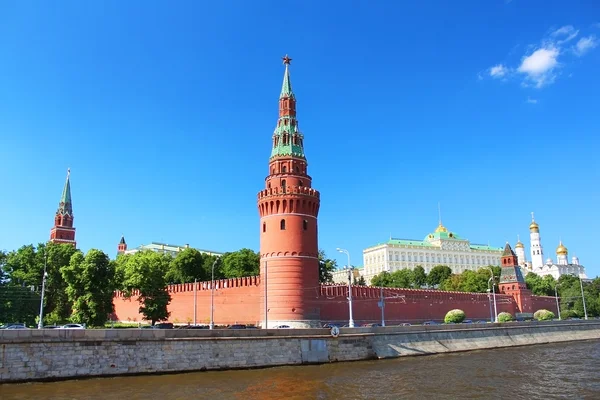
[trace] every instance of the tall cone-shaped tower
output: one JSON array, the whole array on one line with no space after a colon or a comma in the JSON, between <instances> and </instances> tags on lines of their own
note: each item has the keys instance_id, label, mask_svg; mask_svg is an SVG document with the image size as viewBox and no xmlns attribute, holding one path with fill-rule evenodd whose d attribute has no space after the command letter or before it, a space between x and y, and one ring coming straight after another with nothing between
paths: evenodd
<instances>
[{"instance_id":1,"label":"tall cone-shaped tower","mask_svg":"<svg viewBox=\"0 0 600 400\"><path fill-rule=\"evenodd\" d=\"M272 139L271 156L269 160L269 174L265 180L266 188L258 193L258 205L260 220L261 283L263 287L262 321L269 327L285 324L294 327L313 327L319 325L320 313L317 300L319 295L319 277L317 223L320 201L320 193L311 187L312 179L307 172L307 161L304 153L303 142L304 137L300 132L296 115L296 99L292 89L289 70L291 60L287 55L282 59L285 66L283 83L279 99L279 117Z\"/></svg>"},{"instance_id":2,"label":"tall cone-shaped tower","mask_svg":"<svg viewBox=\"0 0 600 400\"><path fill-rule=\"evenodd\" d=\"M55 216L54 225L50 232L50 242L57 243L70 244L76 247L75 234L75 229L73 226L74 219L72 206L70 182L70 168L67 171L67 176L57 210Z\"/></svg>"}]
</instances>

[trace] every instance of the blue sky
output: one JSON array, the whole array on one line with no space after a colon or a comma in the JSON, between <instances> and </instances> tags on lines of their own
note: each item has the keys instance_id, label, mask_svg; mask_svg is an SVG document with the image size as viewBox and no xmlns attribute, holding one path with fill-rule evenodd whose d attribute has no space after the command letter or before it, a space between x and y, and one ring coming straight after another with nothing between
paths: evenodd
<instances>
[{"instance_id":1,"label":"blue sky","mask_svg":"<svg viewBox=\"0 0 600 400\"><path fill-rule=\"evenodd\" d=\"M390 238L422 238L437 226L437 203L441 202L444 225L473 242L501 246L508 240L514 245L518 233L527 246L530 211L536 211L546 255L553 256L560 237L595 277L600 271L596 257L600 171L598 157L600 41L600 10L594 1L491 0L462 2L334 1L283 2L279 1L166 2L150 1L61 2L7 1L0 6L0 188L0 248L10 249L47 240L68 167L71 173L77 239L80 249L100 248L113 256L122 233L131 247L156 240L222 251L247 247L258 250L260 229L255 194L264 187L283 71L281 56L292 56L291 79L298 101L298 115L314 187L321 191L320 247L345 265L345 255L335 253L336 246L349 249L353 264L362 264L362 249Z\"/></svg>"}]
</instances>

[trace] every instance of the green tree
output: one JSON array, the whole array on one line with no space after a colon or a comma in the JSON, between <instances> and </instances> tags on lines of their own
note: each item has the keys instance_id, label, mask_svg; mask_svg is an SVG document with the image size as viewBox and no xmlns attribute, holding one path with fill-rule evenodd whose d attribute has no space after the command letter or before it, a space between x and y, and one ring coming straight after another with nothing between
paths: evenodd
<instances>
[{"instance_id":1,"label":"green tree","mask_svg":"<svg viewBox=\"0 0 600 400\"><path fill-rule=\"evenodd\" d=\"M114 309L113 302L113 295L115 287L115 265L103 251L92 249L84 256L79 252L72 256L69 265L61 268L61 272L67 285L66 292L69 300L73 306L71 321L92 326L103 326Z\"/></svg>"},{"instance_id":2,"label":"green tree","mask_svg":"<svg viewBox=\"0 0 600 400\"><path fill-rule=\"evenodd\" d=\"M255 276L260 274L260 254L250 249L244 248L234 252L225 253L222 257L221 262L221 271L224 278L233 278L249 276Z\"/></svg>"},{"instance_id":3,"label":"green tree","mask_svg":"<svg viewBox=\"0 0 600 400\"><path fill-rule=\"evenodd\" d=\"M427 281L427 275L424 268L420 265L417 265L412 271L413 287L418 289L426 285Z\"/></svg>"},{"instance_id":4,"label":"green tree","mask_svg":"<svg viewBox=\"0 0 600 400\"><path fill-rule=\"evenodd\" d=\"M192 282L196 279L200 281L210 280L210 276L207 276L205 265L205 255L199 251L193 248L187 248L178 253L176 257L170 262L170 266L166 278L167 282L172 283L183 283Z\"/></svg>"},{"instance_id":5,"label":"green tree","mask_svg":"<svg viewBox=\"0 0 600 400\"><path fill-rule=\"evenodd\" d=\"M117 271L115 275L122 279L121 288L126 297L130 297L137 296L137 300L140 304L139 311L147 321L151 321L152 325L159 321L167 320L170 314L167 307L171 300L171 297L167 289L167 282L165 278L168 271L171 259L166 255L147 250L120 257L116 264ZM138 290L137 294L134 290Z\"/></svg>"},{"instance_id":6,"label":"green tree","mask_svg":"<svg viewBox=\"0 0 600 400\"><path fill-rule=\"evenodd\" d=\"M449 278L452 274L452 270L448 266L442 265L438 265L433 267L427 277L427 284L431 286L436 287L440 285L443 281Z\"/></svg>"},{"instance_id":7,"label":"green tree","mask_svg":"<svg viewBox=\"0 0 600 400\"><path fill-rule=\"evenodd\" d=\"M356 276L353 281L353 284L359 286L366 286L366 282L364 278L365 277L361 275L357 280Z\"/></svg>"},{"instance_id":8,"label":"green tree","mask_svg":"<svg viewBox=\"0 0 600 400\"><path fill-rule=\"evenodd\" d=\"M391 287L392 281L392 277L390 273L386 271L384 271L372 277L371 282L371 286L378 287Z\"/></svg>"},{"instance_id":9,"label":"green tree","mask_svg":"<svg viewBox=\"0 0 600 400\"><path fill-rule=\"evenodd\" d=\"M70 257L79 250L68 244L40 243L37 248L32 245L23 246L7 255L5 269L10 287L27 287L40 295L45 261L47 274L44 299L44 325L65 322L71 313L71 305L67 298L66 291L66 285L60 272L60 268L69 264ZM29 293L25 294L22 290L12 289L13 294L17 292L20 297L26 296L26 301L32 305L26 307L21 303L17 308L25 314L14 316L20 320L24 320L34 313L32 309L37 308L39 313L39 303L36 307L33 303L34 296Z\"/></svg>"},{"instance_id":10,"label":"green tree","mask_svg":"<svg viewBox=\"0 0 600 400\"><path fill-rule=\"evenodd\" d=\"M337 269L337 261L332 259L328 259L324 250L319 250L318 256L319 264L319 283L333 283L333 277L332 273Z\"/></svg>"},{"instance_id":11,"label":"green tree","mask_svg":"<svg viewBox=\"0 0 600 400\"><path fill-rule=\"evenodd\" d=\"M412 270L408 269L401 269L391 273L392 282L390 287L401 288L412 288L414 280Z\"/></svg>"}]
</instances>

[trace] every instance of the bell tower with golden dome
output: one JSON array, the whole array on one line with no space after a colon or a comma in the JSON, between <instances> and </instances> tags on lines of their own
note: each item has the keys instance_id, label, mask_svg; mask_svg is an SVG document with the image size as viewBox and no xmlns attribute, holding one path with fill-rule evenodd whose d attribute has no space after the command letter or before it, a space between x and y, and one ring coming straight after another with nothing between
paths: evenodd
<instances>
[{"instance_id":1,"label":"bell tower with golden dome","mask_svg":"<svg viewBox=\"0 0 600 400\"><path fill-rule=\"evenodd\" d=\"M526 255L525 250L524 244L520 241L520 237L518 235L518 240L515 246L515 252L517 256L518 260L518 265L522 267L525 267L527 263Z\"/></svg>"},{"instance_id":2,"label":"bell tower with golden dome","mask_svg":"<svg viewBox=\"0 0 600 400\"><path fill-rule=\"evenodd\" d=\"M539 231L539 226L535 220L533 211L531 214L532 218L532 221L529 227L530 233L530 239L531 259L533 272L534 271L539 268L542 268L544 264L543 249L541 243L541 239Z\"/></svg>"}]
</instances>

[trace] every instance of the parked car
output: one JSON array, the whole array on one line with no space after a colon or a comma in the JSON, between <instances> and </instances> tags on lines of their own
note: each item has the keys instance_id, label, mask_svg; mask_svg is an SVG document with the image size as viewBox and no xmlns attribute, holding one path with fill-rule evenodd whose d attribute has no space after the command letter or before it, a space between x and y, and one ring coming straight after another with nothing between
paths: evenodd
<instances>
[{"instance_id":1,"label":"parked car","mask_svg":"<svg viewBox=\"0 0 600 400\"><path fill-rule=\"evenodd\" d=\"M461 323L468 324L472 324L473 322L472 320L468 319L466 320L465 320Z\"/></svg>"},{"instance_id":2,"label":"parked car","mask_svg":"<svg viewBox=\"0 0 600 400\"><path fill-rule=\"evenodd\" d=\"M163 323L157 323L152 327L155 329L173 329L174 327L173 323L165 322L161 322Z\"/></svg>"},{"instance_id":3,"label":"parked car","mask_svg":"<svg viewBox=\"0 0 600 400\"><path fill-rule=\"evenodd\" d=\"M228 329L247 329L246 325L240 324L233 324L228 327Z\"/></svg>"},{"instance_id":4,"label":"parked car","mask_svg":"<svg viewBox=\"0 0 600 400\"><path fill-rule=\"evenodd\" d=\"M422 324L424 325L438 325L439 323L435 321L427 321Z\"/></svg>"},{"instance_id":5,"label":"parked car","mask_svg":"<svg viewBox=\"0 0 600 400\"><path fill-rule=\"evenodd\" d=\"M365 323L367 324L363 324L362 327L379 327L382 325L378 323Z\"/></svg>"},{"instance_id":6,"label":"parked car","mask_svg":"<svg viewBox=\"0 0 600 400\"><path fill-rule=\"evenodd\" d=\"M78 324L66 324L59 328L62 329L86 329L85 326L86 325Z\"/></svg>"},{"instance_id":7,"label":"parked car","mask_svg":"<svg viewBox=\"0 0 600 400\"><path fill-rule=\"evenodd\" d=\"M403 323L399 326L411 326L411 324L409 323Z\"/></svg>"},{"instance_id":8,"label":"parked car","mask_svg":"<svg viewBox=\"0 0 600 400\"><path fill-rule=\"evenodd\" d=\"M19 323L15 323L13 324L9 324L2 327L2 329L23 329L30 329L26 327L25 324Z\"/></svg>"},{"instance_id":9,"label":"parked car","mask_svg":"<svg viewBox=\"0 0 600 400\"><path fill-rule=\"evenodd\" d=\"M290 329L292 328L288 325L279 325L274 328L278 329Z\"/></svg>"}]
</instances>

